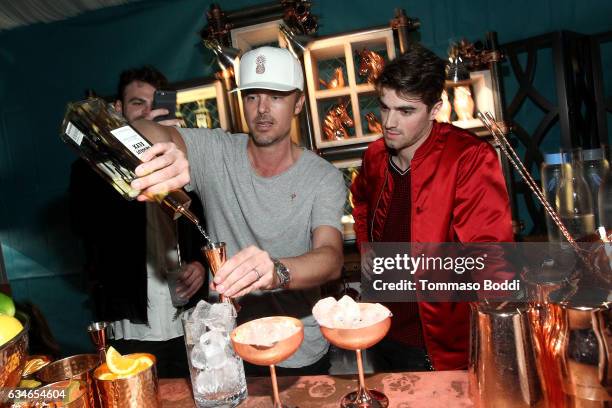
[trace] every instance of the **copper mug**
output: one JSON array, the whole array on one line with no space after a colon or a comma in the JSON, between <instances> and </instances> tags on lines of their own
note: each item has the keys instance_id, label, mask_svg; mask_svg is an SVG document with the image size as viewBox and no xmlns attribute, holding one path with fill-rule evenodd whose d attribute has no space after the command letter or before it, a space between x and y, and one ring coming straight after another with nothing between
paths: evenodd
<instances>
[{"instance_id":1,"label":"copper mug","mask_svg":"<svg viewBox=\"0 0 612 408\"><path fill-rule=\"evenodd\" d=\"M612 346L612 310L607 302L585 301L570 300L553 306L557 310L559 326L559 338L558 345L553 351L559 366L558 368L561 378L562 388L565 395L568 407L575 408L579 407L590 408L612 406L612 368L610 355Z\"/></svg>"},{"instance_id":2,"label":"copper mug","mask_svg":"<svg viewBox=\"0 0 612 408\"><path fill-rule=\"evenodd\" d=\"M64 380L48 384L35 390L39 396L46 396L43 398L23 402L21 401L10 405L11 408L53 408L57 407L70 408L91 408L88 397L88 388L85 381L72 379L70 380Z\"/></svg>"},{"instance_id":3,"label":"copper mug","mask_svg":"<svg viewBox=\"0 0 612 408\"><path fill-rule=\"evenodd\" d=\"M535 365L529 329L529 323L526 312L526 305L514 303L490 304L481 303L472 303L471 307L470 330L470 351L468 372L470 394L476 407L500 407L509 408L544 407L544 401Z\"/></svg>"},{"instance_id":4,"label":"copper mug","mask_svg":"<svg viewBox=\"0 0 612 408\"><path fill-rule=\"evenodd\" d=\"M61 359L47 365L39 370L36 374L36 378L46 384L54 383L64 380L81 380L85 382L87 387L87 406L91 408L97 408L97 391L93 379L93 371L99 364L99 356L95 354L80 354Z\"/></svg>"},{"instance_id":5,"label":"copper mug","mask_svg":"<svg viewBox=\"0 0 612 408\"><path fill-rule=\"evenodd\" d=\"M97 368L94 373L95 382L98 393L101 408L161 408L161 403L159 397L159 390L158 379L156 369L156 357L147 353L138 353L125 356L145 356L152 360L153 364L147 368L138 372L130 377L114 379L103 380L99 378L100 374L108 370L104 365Z\"/></svg>"}]
</instances>

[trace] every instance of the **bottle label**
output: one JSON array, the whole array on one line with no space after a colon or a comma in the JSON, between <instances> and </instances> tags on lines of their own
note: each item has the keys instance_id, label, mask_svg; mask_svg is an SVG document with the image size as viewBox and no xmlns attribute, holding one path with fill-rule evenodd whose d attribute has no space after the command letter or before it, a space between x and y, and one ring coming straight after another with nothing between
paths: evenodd
<instances>
[{"instance_id":1,"label":"bottle label","mask_svg":"<svg viewBox=\"0 0 612 408\"><path fill-rule=\"evenodd\" d=\"M124 126L111 131L112 134L129 150L135 155L140 158L142 154L151 147L150 143L139 135L131 126Z\"/></svg>"},{"instance_id":2,"label":"bottle label","mask_svg":"<svg viewBox=\"0 0 612 408\"><path fill-rule=\"evenodd\" d=\"M70 122L69 121L65 131L65 134L69 137L79 146L80 146L84 137L84 134L75 126Z\"/></svg>"}]
</instances>

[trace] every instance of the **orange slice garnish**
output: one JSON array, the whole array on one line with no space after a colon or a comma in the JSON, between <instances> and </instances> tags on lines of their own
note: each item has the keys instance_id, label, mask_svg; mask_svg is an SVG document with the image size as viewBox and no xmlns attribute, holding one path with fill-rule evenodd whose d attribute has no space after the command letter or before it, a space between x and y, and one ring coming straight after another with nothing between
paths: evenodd
<instances>
[{"instance_id":1,"label":"orange slice garnish","mask_svg":"<svg viewBox=\"0 0 612 408\"><path fill-rule=\"evenodd\" d=\"M137 371L141 371L153 365L153 362L151 358L147 356L141 356L136 359L138 363L138 367Z\"/></svg>"},{"instance_id":2,"label":"orange slice garnish","mask_svg":"<svg viewBox=\"0 0 612 408\"><path fill-rule=\"evenodd\" d=\"M108 368L111 372L115 374L122 375L129 374L136 370L139 364L138 360L128 357L123 356L112 347L109 348L106 354L106 361Z\"/></svg>"}]
</instances>

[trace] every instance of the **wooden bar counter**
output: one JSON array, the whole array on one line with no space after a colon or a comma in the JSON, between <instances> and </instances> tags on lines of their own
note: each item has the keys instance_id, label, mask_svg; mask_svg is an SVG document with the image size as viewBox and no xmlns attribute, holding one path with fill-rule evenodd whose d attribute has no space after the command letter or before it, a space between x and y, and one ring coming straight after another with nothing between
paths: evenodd
<instances>
[{"instance_id":1,"label":"wooden bar counter","mask_svg":"<svg viewBox=\"0 0 612 408\"><path fill-rule=\"evenodd\" d=\"M457 408L473 406L468 394L468 377L466 371L442 371L434 372L379 373L365 376L367 387L383 391L390 399L390 408ZM341 397L347 393L357 389L357 374L344 376L324 376L278 377L281 401L289 407L310 408L338 408ZM163 408L195 408L189 379L160 379L160 394ZM243 408L263 408L272 406L270 377L252 377L247 379L249 397L238 407Z\"/></svg>"}]
</instances>

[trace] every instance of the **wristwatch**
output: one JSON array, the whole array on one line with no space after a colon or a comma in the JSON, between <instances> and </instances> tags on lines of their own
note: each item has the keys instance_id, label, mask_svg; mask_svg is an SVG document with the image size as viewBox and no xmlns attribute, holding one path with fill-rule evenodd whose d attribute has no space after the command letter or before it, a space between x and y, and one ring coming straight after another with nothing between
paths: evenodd
<instances>
[{"instance_id":1,"label":"wristwatch","mask_svg":"<svg viewBox=\"0 0 612 408\"><path fill-rule=\"evenodd\" d=\"M281 262L278 259L270 257L274 265L274 272L276 273L279 283L279 288L287 289L291 280L290 270Z\"/></svg>"}]
</instances>

